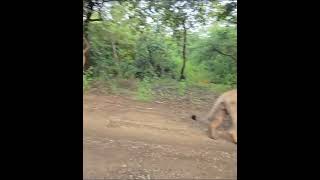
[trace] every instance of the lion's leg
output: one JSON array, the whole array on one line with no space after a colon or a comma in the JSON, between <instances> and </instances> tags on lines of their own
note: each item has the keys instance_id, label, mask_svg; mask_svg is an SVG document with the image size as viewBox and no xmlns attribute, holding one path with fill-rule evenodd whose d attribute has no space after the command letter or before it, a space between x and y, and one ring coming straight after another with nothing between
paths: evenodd
<instances>
[{"instance_id":1,"label":"lion's leg","mask_svg":"<svg viewBox=\"0 0 320 180\"><path fill-rule=\"evenodd\" d=\"M214 118L209 126L209 130L208 128L210 138L215 139L217 139L217 130L216 130L223 121L226 115L226 113L224 109L223 108L219 108L219 109L216 113L214 117Z\"/></svg>"},{"instance_id":2,"label":"lion's leg","mask_svg":"<svg viewBox=\"0 0 320 180\"><path fill-rule=\"evenodd\" d=\"M234 105L229 105L231 106L227 107L227 110L231 117L232 123L231 127L229 131L229 132L233 139L234 143L237 143L237 109L236 104L232 104Z\"/></svg>"},{"instance_id":3,"label":"lion's leg","mask_svg":"<svg viewBox=\"0 0 320 180\"><path fill-rule=\"evenodd\" d=\"M234 122L231 128L230 127L229 133L231 136L235 144L236 143L237 145L237 124L235 123Z\"/></svg>"},{"instance_id":4,"label":"lion's leg","mask_svg":"<svg viewBox=\"0 0 320 180\"><path fill-rule=\"evenodd\" d=\"M237 144L237 130L230 130L230 132L228 133L230 133L235 144Z\"/></svg>"}]
</instances>

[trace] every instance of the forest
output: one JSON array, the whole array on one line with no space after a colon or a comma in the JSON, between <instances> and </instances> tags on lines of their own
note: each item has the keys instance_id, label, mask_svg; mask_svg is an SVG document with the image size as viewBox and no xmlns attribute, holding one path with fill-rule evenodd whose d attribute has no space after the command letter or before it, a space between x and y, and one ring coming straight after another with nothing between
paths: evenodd
<instances>
[{"instance_id":1,"label":"forest","mask_svg":"<svg viewBox=\"0 0 320 180\"><path fill-rule=\"evenodd\" d=\"M237 179L237 143L235 126L236 114L227 107L219 98L232 89L237 88L237 0L83 0L83 144L83 179ZM205 115L211 112L214 106L219 116L214 123L202 122L202 118L209 120ZM213 126L217 127L217 131L212 131ZM231 107L236 107L234 100Z\"/></svg>"},{"instance_id":2,"label":"forest","mask_svg":"<svg viewBox=\"0 0 320 180\"><path fill-rule=\"evenodd\" d=\"M83 87L85 92L95 90L100 92L131 95L141 100L150 100L160 95L165 96L183 96L187 93L197 90L220 93L237 87L237 0L132 0L128 1L120 0L83 0L83 39L89 43L83 45L84 49L88 45L88 50L84 55L86 60L83 72Z\"/></svg>"}]
</instances>

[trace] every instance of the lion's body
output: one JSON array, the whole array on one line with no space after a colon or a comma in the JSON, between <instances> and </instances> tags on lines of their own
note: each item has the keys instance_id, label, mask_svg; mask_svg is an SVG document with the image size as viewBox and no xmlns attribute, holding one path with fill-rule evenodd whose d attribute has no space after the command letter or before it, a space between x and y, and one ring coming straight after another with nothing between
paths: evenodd
<instances>
[{"instance_id":1,"label":"lion's body","mask_svg":"<svg viewBox=\"0 0 320 180\"><path fill-rule=\"evenodd\" d=\"M208 128L209 132L209 136L214 139L216 139L216 130L222 123L226 118L228 114L230 115L232 122L231 127L229 131L235 143L237 143L237 90L235 89L226 92L219 96L217 100L214 104L210 111L207 115L203 120L205 121L209 121L210 123ZM196 118L195 116L191 117L195 120Z\"/></svg>"}]
</instances>

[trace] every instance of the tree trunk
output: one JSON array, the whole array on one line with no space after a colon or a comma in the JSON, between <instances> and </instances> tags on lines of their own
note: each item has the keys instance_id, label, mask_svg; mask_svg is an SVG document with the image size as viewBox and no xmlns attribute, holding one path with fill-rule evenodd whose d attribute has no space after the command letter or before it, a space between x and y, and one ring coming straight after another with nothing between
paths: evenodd
<instances>
[{"instance_id":1,"label":"tree trunk","mask_svg":"<svg viewBox=\"0 0 320 180\"><path fill-rule=\"evenodd\" d=\"M153 60L152 53L152 52L149 46L147 46L147 49L149 57L149 61L148 61L153 69L155 69L155 64Z\"/></svg>"},{"instance_id":2,"label":"tree trunk","mask_svg":"<svg viewBox=\"0 0 320 180\"><path fill-rule=\"evenodd\" d=\"M88 35L88 28L90 20L89 19L91 18L94 6L93 0L92 2L91 0L88 2L87 9L86 18L84 22L83 23L83 36L88 40L89 40ZM84 55L86 60L84 67L84 70L86 70L90 67L89 54L87 51Z\"/></svg>"},{"instance_id":3,"label":"tree trunk","mask_svg":"<svg viewBox=\"0 0 320 180\"><path fill-rule=\"evenodd\" d=\"M113 57L118 63L119 65L120 61L119 63L119 58L117 54L115 42L116 41L112 40L112 47L113 53Z\"/></svg>"},{"instance_id":4,"label":"tree trunk","mask_svg":"<svg viewBox=\"0 0 320 180\"><path fill-rule=\"evenodd\" d=\"M183 31L183 47L182 51L183 63L180 75L180 80L182 80L186 79L186 78L184 74L186 63L186 49L187 35L187 31L185 25L182 27L184 28Z\"/></svg>"},{"instance_id":5,"label":"tree trunk","mask_svg":"<svg viewBox=\"0 0 320 180\"><path fill-rule=\"evenodd\" d=\"M88 28L89 24L92 14L94 6L94 2L90 0L88 3L87 10L86 18L83 24L84 28L83 31L83 35L84 33L85 38L88 38Z\"/></svg>"},{"instance_id":6,"label":"tree trunk","mask_svg":"<svg viewBox=\"0 0 320 180\"><path fill-rule=\"evenodd\" d=\"M121 75L120 60L120 59L117 53L115 40L112 40L111 43L112 47L112 51L114 60L118 61L117 62L118 73L117 71L118 76L120 73Z\"/></svg>"},{"instance_id":7,"label":"tree trunk","mask_svg":"<svg viewBox=\"0 0 320 180\"><path fill-rule=\"evenodd\" d=\"M86 40L88 38L86 38L84 39L83 39L85 47L84 46L83 53L83 57L85 61L82 63L84 63L83 67L84 65L83 69L84 71L88 70L90 66L89 59L89 50L90 46L88 41Z\"/></svg>"},{"instance_id":8,"label":"tree trunk","mask_svg":"<svg viewBox=\"0 0 320 180\"><path fill-rule=\"evenodd\" d=\"M86 70L85 65L86 65L88 60L87 61L88 57L88 52L90 48L89 42L87 41L85 37L83 39L84 43L83 46L84 44L83 49L83 69Z\"/></svg>"}]
</instances>

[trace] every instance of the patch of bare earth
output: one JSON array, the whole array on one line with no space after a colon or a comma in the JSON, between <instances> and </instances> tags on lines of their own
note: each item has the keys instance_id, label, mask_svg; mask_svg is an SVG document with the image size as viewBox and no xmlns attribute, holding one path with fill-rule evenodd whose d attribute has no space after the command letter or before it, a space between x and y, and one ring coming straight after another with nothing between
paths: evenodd
<instances>
[{"instance_id":1,"label":"patch of bare earth","mask_svg":"<svg viewBox=\"0 0 320 180\"><path fill-rule=\"evenodd\" d=\"M210 107L208 103L204 103L207 107L191 102L151 102L147 103L135 101L131 99L117 96L109 96L90 94L84 95L84 131L83 144L84 152L84 179L193 179L236 179L237 165L236 167L237 149L236 145L232 143L228 137L221 133L221 140L213 140L209 138L206 133L206 126L193 121L189 118L193 112L206 112Z\"/></svg>"}]
</instances>

